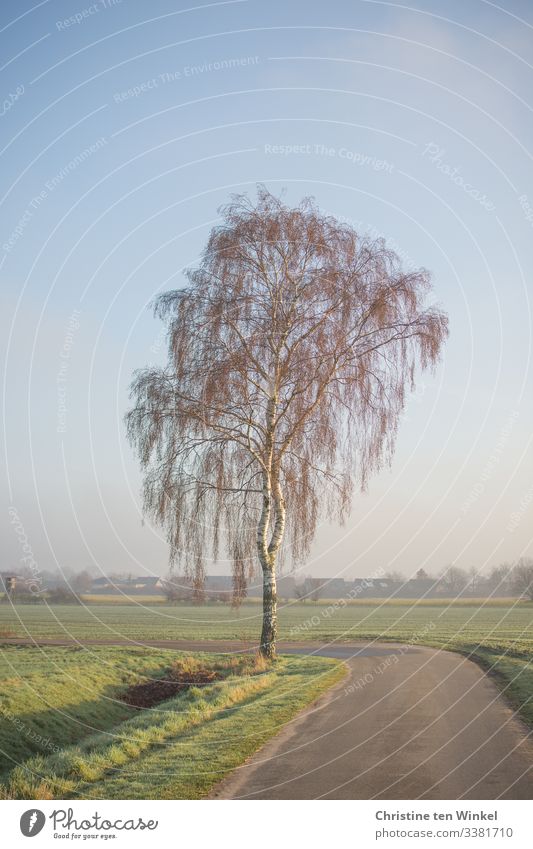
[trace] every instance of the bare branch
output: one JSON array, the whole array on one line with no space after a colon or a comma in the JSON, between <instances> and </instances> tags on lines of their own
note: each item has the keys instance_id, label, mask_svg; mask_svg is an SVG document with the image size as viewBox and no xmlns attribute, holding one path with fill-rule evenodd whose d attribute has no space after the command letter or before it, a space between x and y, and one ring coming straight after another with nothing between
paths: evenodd
<instances>
[{"instance_id":1,"label":"bare branch","mask_svg":"<svg viewBox=\"0 0 533 849\"><path fill-rule=\"evenodd\" d=\"M257 556L264 575L265 621L261 643L267 654L275 633L275 570L287 551L295 561L306 556L321 516L343 520L357 486L364 487L370 475L392 458L398 423L417 370L435 366L447 335L447 318L441 310L423 307L431 282L426 270L403 273L398 257L380 240L372 241L321 212L310 198L291 209L260 186L256 202L238 195L221 211L223 223L212 231L199 266L187 272L188 284L182 290L164 293L154 304L155 314L168 325L168 362L165 370L147 369L135 375L130 392L134 403L127 417L128 436L137 449L144 472L144 507L167 530L172 559L200 586L207 555L215 557L221 538L234 562L236 598L242 598L245 567L251 573Z\"/></svg>"}]
</instances>

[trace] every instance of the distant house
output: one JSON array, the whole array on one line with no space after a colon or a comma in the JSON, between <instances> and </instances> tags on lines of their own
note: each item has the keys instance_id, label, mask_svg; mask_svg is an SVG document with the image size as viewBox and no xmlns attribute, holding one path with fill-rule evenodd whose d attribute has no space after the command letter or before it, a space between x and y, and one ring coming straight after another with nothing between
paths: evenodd
<instances>
[{"instance_id":1,"label":"distant house","mask_svg":"<svg viewBox=\"0 0 533 849\"><path fill-rule=\"evenodd\" d=\"M332 599L412 599L444 597L450 594L445 584L439 578L412 578L404 581L378 577L348 579L338 578L313 578L310 582L305 598L314 601ZM155 576L101 577L93 580L90 592L96 595L167 595L169 587L175 587L181 599L193 598L194 590L188 578L176 575L172 580ZM206 577L203 589L204 599L230 602L233 594L233 579L231 575L211 575ZM293 600L302 597L297 591L300 585L294 576L285 574L277 577L277 593L279 599ZM260 598L262 594L262 574L252 576L248 583L248 598ZM485 578L478 578L475 594L480 597L487 595L491 592L490 584ZM5 592L5 581L11 577L20 585L25 580L10 573L0 573L0 591ZM463 590L462 596L473 591Z\"/></svg>"},{"instance_id":2,"label":"distant house","mask_svg":"<svg viewBox=\"0 0 533 849\"><path fill-rule=\"evenodd\" d=\"M14 591L19 583L25 580L13 572L0 572L0 592L10 594Z\"/></svg>"},{"instance_id":3,"label":"distant house","mask_svg":"<svg viewBox=\"0 0 533 849\"><path fill-rule=\"evenodd\" d=\"M405 597L414 598L422 598L420 597L432 598L443 593L442 581L438 578L414 578L405 582L401 595Z\"/></svg>"},{"instance_id":4,"label":"distant house","mask_svg":"<svg viewBox=\"0 0 533 849\"><path fill-rule=\"evenodd\" d=\"M282 575L277 578L277 594L279 599L290 599L295 598L295 580L293 576L289 575ZM260 579L256 579L256 587L252 590L249 591L249 595L254 596L260 596L262 591Z\"/></svg>"},{"instance_id":5,"label":"distant house","mask_svg":"<svg viewBox=\"0 0 533 849\"><path fill-rule=\"evenodd\" d=\"M390 586L391 582L385 579L363 578L356 578L350 581L346 581L346 590L345 595L352 599L387 596L390 592Z\"/></svg>"},{"instance_id":6,"label":"distant house","mask_svg":"<svg viewBox=\"0 0 533 849\"><path fill-rule=\"evenodd\" d=\"M344 579L334 578L326 579L316 579L315 590L315 596L318 598L329 598L334 599L346 597L349 591L349 584Z\"/></svg>"},{"instance_id":7,"label":"distant house","mask_svg":"<svg viewBox=\"0 0 533 849\"><path fill-rule=\"evenodd\" d=\"M109 595L113 594L140 595L163 595L163 583L160 577L154 576L146 577L116 578L101 577L93 580L90 593L95 594Z\"/></svg>"},{"instance_id":8,"label":"distant house","mask_svg":"<svg viewBox=\"0 0 533 849\"><path fill-rule=\"evenodd\" d=\"M233 592L233 580L232 576L223 575L221 576L206 576L204 587L204 591L206 598L221 598L231 600Z\"/></svg>"},{"instance_id":9,"label":"distant house","mask_svg":"<svg viewBox=\"0 0 533 849\"><path fill-rule=\"evenodd\" d=\"M430 578L424 579L408 579L404 581L385 578L357 578L352 581L346 582L348 589L347 595L351 598L411 598L434 597L439 594L439 580Z\"/></svg>"}]
</instances>

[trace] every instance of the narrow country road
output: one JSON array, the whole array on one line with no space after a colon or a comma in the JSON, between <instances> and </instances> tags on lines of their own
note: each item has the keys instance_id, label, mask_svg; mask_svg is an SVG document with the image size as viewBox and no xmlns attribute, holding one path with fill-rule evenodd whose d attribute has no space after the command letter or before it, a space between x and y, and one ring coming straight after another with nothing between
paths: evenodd
<instances>
[{"instance_id":1,"label":"narrow country road","mask_svg":"<svg viewBox=\"0 0 533 849\"><path fill-rule=\"evenodd\" d=\"M270 799L531 799L533 795L533 747L528 732L501 695L493 682L479 667L459 655L418 646L408 647L388 643L319 645L306 643L279 643L279 652L322 655L342 659L349 670L344 680L286 726L256 754L215 788L211 798ZM252 648L244 643L215 641L163 641L69 640L37 640L37 645L140 645L188 651L248 651ZM2 639L2 644L32 644L32 640Z\"/></svg>"},{"instance_id":2,"label":"narrow country road","mask_svg":"<svg viewBox=\"0 0 533 849\"><path fill-rule=\"evenodd\" d=\"M511 710L490 678L476 665L456 654L419 647L408 648L376 643L368 647L329 647L316 653L345 659L350 676L294 721L214 790L214 798L281 799L497 799L531 799L533 795L533 748L527 729Z\"/></svg>"}]
</instances>

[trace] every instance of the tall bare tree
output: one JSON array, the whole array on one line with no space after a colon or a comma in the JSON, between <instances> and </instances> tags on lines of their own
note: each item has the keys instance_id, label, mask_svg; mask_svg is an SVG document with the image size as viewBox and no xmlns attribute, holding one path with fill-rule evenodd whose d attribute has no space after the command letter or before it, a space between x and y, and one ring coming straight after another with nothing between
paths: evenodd
<instances>
[{"instance_id":1,"label":"tall bare tree","mask_svg":"<svg viewBox=\"0 0 533 849\"><path fill-rule=\"evenodd\" d=\"M440 581L443 588L452 596L460 595L464 590L468 583L468 576L464 569L451 564L443 570Z\"/></svg>"},{"instance_id":2,"label":"tall bare tree","mask_svg":"<svg viewBox=\"0 0 533 849\"><path fill-rule=\"evenodd\" d=\"M476 566L470 566L467 573L469 578L470 590L473 595L474 595L479 586L481 574L480 576L480 569Z\"/></svg>"},{"instance_id":3,"label":"tall bare tree","mask_svg":"<svg viewBox=\"0 0 533 849\"><path fill-rule=\"evenodd\" d=\"M180 561L200 584L206 556L216 557L222 538L238 570L245 561L252 570L255 549L263 574L263 622L260 647L265 657L275 657L276 621L276 567L287 551L295 562L305 558L320 516L344 520L356 485L364 487L369 475L392 457L398 420L418 364L423 369L437 362L447 333L447 318L438 308L423 306L430 284L427 271L403 272L398 257L381 241L360 236L351 227L321 213L311 198L291 209L261 186L256 202L239 195L221 210L222 224L213 229L199 265L187 273L188 286L162 295L155 302L155 315L168 322L168 362L165 368L150 368L136 373L132 385L133 407L127 416L128 435L138 452L144 473L144 507L166 528L173 562Z\"/></svg>"}]
</instances>

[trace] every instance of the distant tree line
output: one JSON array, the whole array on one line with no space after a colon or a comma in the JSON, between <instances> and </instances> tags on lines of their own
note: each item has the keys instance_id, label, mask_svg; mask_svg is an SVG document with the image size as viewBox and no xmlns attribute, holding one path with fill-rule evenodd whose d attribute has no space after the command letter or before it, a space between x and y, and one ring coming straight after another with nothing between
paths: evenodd
<instances>
[{"instance_id":1,"label":"distant tree line","mask_svg":"<svg viewBox=\"0 0 533 849\"><path fill-rule=\"evenodd\" d=\"M421 567L413 577L420 582L425 581L437 583L442 591L442 595L453 597L464 595L475 596L478 591L489 596L513 595L533 601L533 558L522 557L515 563L504 563L492 568L486 576L476 567L464 569L452 564L441 571L438 575L434 576ZM328 581L303 575L295 584L295 595L299 601L315 601L328 596ZM389 570L382 575L383 579L398 584L406 584L410 579L398 570Z\"/></svg>"},{"instance_id":2,"label":"distant tree line","mask_svg":"<svg viewBox=\"0 0 533 849\"><path fill-rule=\"evenodd\" d=\"M502 596L513 596L533 601L533 558L523 557L514 563L506 562L494 567L486 575L475 567L464 569L452 564L435 576L420 568L413 577L418 582L433 582L440 587L440 595L449 597ZM16 572L2 571L1 575L0 592L4 602L15 601L19 603L38 603L46 601L53 604L66 604L79 603L92 591L93 577L87 569L76 572L68 569L62 572L42 571L39 582L35 582L35 576L22 569ZM248 594L247 577L244 570L234 573L231 590L206 592L203 583L196 583L193 578L171 574L161 581L161 591L169 604L183 602L202 604L207 601L230 604L236 610L246 599ZM300 602L318 602L321 598L331 597L330 581L302 574L294 579L294 597ZM407 584L413 578L408 578L400 571L390 570L381 575L384 580L398 584ZM110 580L118 582L132 575L110 574Z\"/></svg>"}]
</instances>

